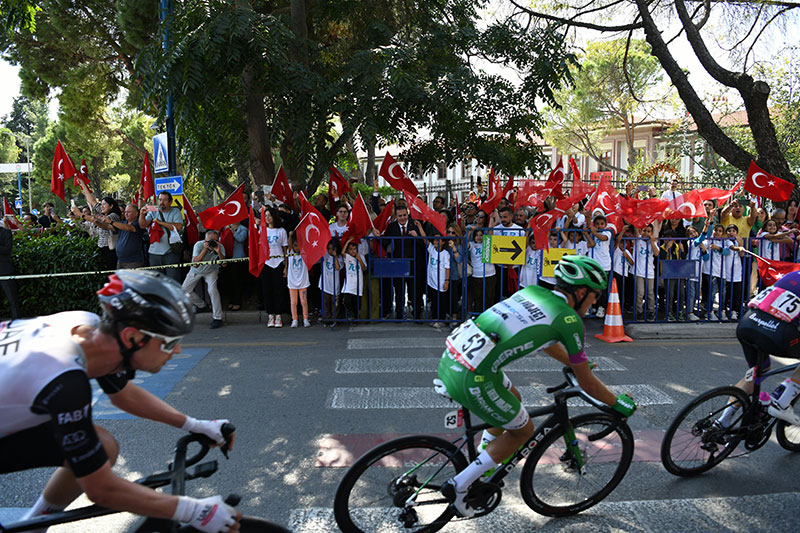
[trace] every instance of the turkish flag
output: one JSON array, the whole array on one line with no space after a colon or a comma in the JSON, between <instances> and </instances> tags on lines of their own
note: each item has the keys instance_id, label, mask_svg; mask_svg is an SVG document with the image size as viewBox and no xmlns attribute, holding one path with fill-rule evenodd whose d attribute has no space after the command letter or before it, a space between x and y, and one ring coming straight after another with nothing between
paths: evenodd
<instances>
[{"instance_id":1,"label":"turkish flag","mask_svg":"<svg viewBox=\"0 0 800 533\"><path fill-rule=\"evenodd\" d=\"M308 202L307 198L303 192L301 191L298 195L300 206L301 216L309 212L312 207L312 205Z\"/></svg>"},{"instance_id":2,"label":"turkish flag","mask_svg":"<svg viewBox=\"0 0 800 533\"><path fill-rule=\"evenodd\" d=\"M572 186L569 197L556 203L558 207L562 207L558 203L562 203L566 200L571 202L567 208L583 200L596 189L595 187L582 181L579 177L574 177Z\"/></svg>"},{"instance_id":3,"label":"turkish flag","mask_svg":"<svg viewBox=\"0 0 800 533\"><path fill-rule=\"evenodd\" d=\"M292 190L290 186L285 172L282 165L281 166L274 180L271 191L271 194L281 201L289 206L292 210L296 209Z\"/></svg>"},{"instance_id":4,"label":"turkish flag","mask_svg":"<svg viewBox=\"0 0 800 533\"><path fill-rule=\"evenodd\" d=\"M88 175L88 168L86 164L85 159L82 159L80 167L74 178L74 184L77 188L79 185L79 181L87 185L90 183Z\"/></svg>"},{"instance_id":5,"label":"turkish flag","mask_svg":"<svg viewBox=\"0 0 800 533\"><path fill-rule=\"evenodd\" d=\"M226 226L221 229L219 235L219 241L222 245L224 249L226 256L231 256L234 243L234 239L232 231Z\"/></svg>"},{"instance_id":6,"label":"turkish flag","mask_svg":"<svg viewBox=\"0 0 800 533\"><path fill-rule=\"evenodd\" d=\"M188 223L186 227L186 232L188 243L191 247L195 243L200 240L198 226L199 221L191 203L188 197L184 193L183 198L185 215ZM226 253L230 253L232 251L226 247Z\"/></svg>"},{"instance_id":7,"label":"turkish flag","mask_svg":"<svg viewBox=\"0 0 800 533\"><path fill-rule=\"evenodd\" d=\"M488 196L486 200L480 205L480 210L485 212L488 218L497 207L500 201L503 197L503 192L499 184L499 180L494 180L493 178L494 174L492 169L491 175L490 173Z\"/></svg>"},{"instance_id":8,"label":"turkish flag","mask_svg":"<svg viewBox=\"0 0 800 533\"><path fill-rule=\"evenodd\" d=\"M418 190L411 180L405 174L400 164L396 162L387 150L378 174L382 177L396 190L402 192L408 192L417 197L419 193Z\"/></svg>"},{"instance_id":9,"label":"turkish flag","mask_svg":"<svg viewBox=\"0 0 800 533\"><path fill-rule=\"evenodd\" d=\"M765 286L771 286L785 275L795 271L800 271L800 263L785 262L772 260L766 260L758 256L756 256L758 264L758 272Z\"/></svg>"},{"instance_id":10,"label":"turkish flag","mask_svg":"<svg viewBox=\"0 0 800 533\"><path fill-rule=\"evenodd\" d=\"M60 140L58 140L54 155L52 166L51 185L51 192L56 195L64 201L65 180L77 174L74 164L67 154Z\"/></svg>"},{"instance_id":11,"label":"turkish flag","mask_svg":"<svg viewBox=\"0 0 800 533\"><path fill-rule=\"evenodd\" d=\"M253 209L249 209L249 215L248 238L248 269L251 274L257 278L258 278L266 261L260 259L259 240L259 234Z\"/></svg>"},{"instance_id":12,"label":"turkish flag","mask_svg":"<svg viewBox=\"0 0 800 533\"><path fill-rule=\"evenodd\" d=\"M706 216L706 212L703 204L703 200L702 196L698 190L692 190L677 197L673 200L669 200L669 204L664 213L663 219L671 219L694 218L700 216Z\"/></svg>"},{"instance_id":13,"label":"turkish flag","mask_svg":"<svg viewBox=\"0 0 800 533\"><path fill-rule=\"evenodd\" d=\"M545 187L545 182L530 180L525 180L517 192L517 196L516 203L518 207L527 206L533 207L540 209L543 207L543 203L547 196L547 191Z\"/></svg>"},{"instance_id":14,"label":"turkish flag","mask_svg":"<svg viewBox=\"0 0 800 533\"><path fill-rule=\"evenodd\" d=\"M360 193L359 193L356 199L352 210L349 216L347 231L341 237L341 243L345 243L348 239L352 239L354 242L359 243L362 237L366 236L374 227L365 203Z\"/></svg>"},{"instance_id":15,"label":"turkish flag","mask_svg":"<svg viewBox=\"0 0 800 533\"><path fill-rule=\"evenodd\" d=\"M270 252L268 240L268 227L265 218L266 208L262 205L260 216L260 228L258 240L258 255L263 265L270 259Z\"/></svg>"},{"instance_id":16,"label":"turkish flag","mask_svg":"<svg viewBox=\"0 0 800 533\"><path fill-rule=\"evenodd\" d=\"M739 188L742 182L741 178L730 190L715 188L709 188L697 189L700 196L703 201L710 200L717 200L719 205L724 204Z\"/></svg>"},{"instance_id":17,"label":"turkish flag","mask_svg":"<svg viewBox=\"0 0 800 533\"><path fill-rule=\"evenodd\" d=\"M246 209L246 205L243 193L244 184L241 184L224 202L216 206L208 208L199 214L200 221L207 230L212 229L219 229L226 225L242 220L246 214L241 212Z\"/></svg>"},{"instance_id":18,"label":"turkish flag","mask_svg":"<svg viewBox=\"0 0 800 533\"><path fill-rule=\"evenodd\" d=\"M502 196L508 200L509 199L508 197L509 193L513 192L514 183L514 179L513 176L510 176L504 188L503 189Z\"/></svg>"},{"instance_id":19,"label":"turkish flag","mask_svg":"<svg viewBox=\"0 0 800 533\"><path fill-rule=\"evenodd\" d=\"M160 224L154 221L150 225L149 231L150 241L149 239L150 244L154 244L159 242L161 238L165 233L165 231Z\"/></svg>"},{"instance_id":20,"label":"turkish flag","mask_svg":"<svg viewBox=\"0 0 800 533\"><path fill-rule=\"evenodd\" d=\"M140 185L143 192L143 199L146 201L153 196L155 201L156 192L155 194L155 188L150 161L149 154L146 149L140 178Z\"/></svg>"},{"instance_id":21,"label":"turkish flag","mask_svg":"<svg viewBox=\"0 0 800 533\"><path fill-rule=\"evenodd\" d=\"M753 194L770 199L776 202L782 202L788 200L794 187L794 184L767 173L756 165L752 160L745 180L744 189Z\"/></svg>"},{"instance_id":22,"label":"turkish flag","mask_svg":"<svg viewBox=\"0 0 800 533\"><path fill-rule=\"evenodd\" d=\"M431 208L424 202L406 190L405 197L412 218L419 220L426 220L432 224L442 235L446 235L446 216L438 213Z\"/></svg>"},{"instance_id":23,"label":"turkish flag","mask_svg":"<svg viewBox=\"0 0 800 533\"><path fill-rule=\"evenodd\" d=\"M580 179L580 173L574 158L570 157L569 160L569 165L572 171L573 177L573 179Z\"/></svg>"},{"instance_id":24,"label":"turkish flag","mask_svg":"<svg viewBox=\"0 0 800 533\"><path fill-rule=\"evenodd\" d=\"M393 213L394 207L393 200L389 200L391 201L387 202L380 214L373 220L373 225L381 234L384 233L389 223L391 217Z\"/></svg>"},{"instance_id":25,"label":"turkish flag","mask_svg":"<svg viewBox=\"0 0 800 533\"><path fill-rule=\"evenodd\" d=\"M306 265L309 269L321 259L326 252L328 243L331 238L330 230L327 222L321 215L317 209L310 205L310 210L304 215L297 227L296 232L296 237L298 241L301 255Z\"/></svg>"},{"instance_id":26,"label":"turkish flag","mask_svg":"<svg viewBox=\"0 0 800 533\"><path fill-rule=\"evenodd\" d=\"M137 189L132 198L131 201L132 204L138 205L140 193L141 192Z\"/></svg>"},{"instance_id":27,"label":"turkish flag","mask_svg":"<svg viewBox=\"0 0 800 533\"><path fill-rule=\"evenodd\" d=\"M334 199L338 199L348 192L352 192L352 188L348 180L334 167L330 167L329 171L330 177L329 188L329 192L333 197Z\"/></svg>"},{"instance_id":28,"label":"turkish flag","mask_svg":"<svg viewBox=\"0 0 800 533\"><path fill-rule=\"evenodd\" d=\"M618 213L636 227L642 228L656 220L662 218L664 211L670 206L670 201L665 199L655 198L650 198L645 200L641 200L634 198L620 196L618 199L620 208Z\"/></svg>"},{"instance_id":29,"label":"turkish flag","mask_svg":"<svg viewBox=\"0 0 800 533\"><path fill-rule=\"evenodd\" d=\"M6 218L6 225L9 230L19 230L22 226L21 222L18 219L14 210L8 201L6 197L3 197L3 202L4 214Z\"/></svg>"},{"instance_id":30,"label":"turkish flag","mask_svg":"<svg viewBox=\"0 0 800 533\"><path fill-rule=\"evenodd\" d=\"M548 191L548 196L552 196L559 200L564 198L563 190L564 172L563 160L559 159L558 163L556 166L551 172L545 185L545 187Z\"/></svg>"},{"instance_id":31,"label":"turkish flag","mask_svg":"<svg viewBox=\"0 0 800 533\"><path fill-rule=\"evenodd\" d=\"M558 209L554 209L547 212L537 215L530 220L529 226L532 230L537 249L545 250L549 249L549 242L548 235L550 230L559 217L563 215L565 211Z\"/></svg>"},{"instance_id":32,"label":"turkish flag","mask_svg":"<svg viewBox=\"0 0 800 533\"><path fill-rule=\"evenodd\" d=\"M587 202L586 211L591 214L596 208L600 208L606 216L620 212L620 197L617 191L611 184L609 176L603 175L598 183L596 191L592 198Z\"/></svg>"}]
</instances>

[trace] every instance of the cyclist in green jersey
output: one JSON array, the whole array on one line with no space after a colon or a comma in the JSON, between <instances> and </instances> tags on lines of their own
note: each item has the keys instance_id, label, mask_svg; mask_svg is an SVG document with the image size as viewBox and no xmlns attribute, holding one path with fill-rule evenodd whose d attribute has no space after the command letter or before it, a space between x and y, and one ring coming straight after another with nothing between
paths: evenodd
<instances>
[{"instance_id":1,"label":"cyclist in green jersey","mask_svg":"<svg viewBox=\"0 0 800 533\"><path fill-rule=\"evenodd\" d=\"M591 371L584 348L584 327L581 319L607 286L606 273L598 262L586 256L568 254L555 267L556 288L552 291L533 285L526 287L480 314L476 319L467 320L448 337L438 370L439 379L434 381L437 391L444 392L494 427L483 434L478 458L443 487L442 491L462 516L471 517L475 512L464 500L470 486L484 474L510 456L534 434L534 427L517 391L501 368L519 358L540 351L571 367L580 385L588 394L612 407L625 416L631 416L637 407L631 397L625 394L616 397Z\"/></svg>"}]
</instances>

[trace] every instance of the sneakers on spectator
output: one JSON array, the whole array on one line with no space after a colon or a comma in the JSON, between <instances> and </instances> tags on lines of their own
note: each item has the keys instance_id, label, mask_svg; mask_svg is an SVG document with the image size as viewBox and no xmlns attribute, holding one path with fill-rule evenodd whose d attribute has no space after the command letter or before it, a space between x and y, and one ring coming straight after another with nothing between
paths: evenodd
<instances>
[{"instance_id":1,"label":"sneakers on spectator","mask_svg":"<svg viewBox=\"0 0 800 533\"><path fill-rule=\"evenodd\" d=\"M297 328L298 326L298 320L294 319L295 320L292 320L290 327L293 328Z\"/></svg>"},{"instance_id":2,"label":"sneakers on spectator","mask_svg":"<svg viewBox=\"0 0 800 533\"><path fill-rule=\"evenodd\" d=\"M213 319L210 325L210 329L217 329L223 326L223 324L222 320L217 319Z\"/></svg>"},{"instance_id":3,"label":"sneakers on spectator","mask_svg":"<svg viewBox=\"0 0 800 533\"><path fill-rule=\"evenodd\" d=\"M446 482L442 487L441 492L444 497L452 504L460 516L468 518L473 517L476 511L467 504L465 500L468 491L458 492L452 479Z\"/></svg>"},{"instance_id":4,"label":"sneakers on spectator","mask_svg":"<svg viewBox=\"0 0 800 533\"><path fill-rule=\"evenodd\" d=\"M303 324L304 327L310 327L311 325L310 321L308 319L304 319Z\"/></svg>"},{"instance_id":5,"label":"sneakers on spectator","mask_svg":"<svg viewBox=\"0 0 800 533\"><path fill-rule=\"evenodd\" d=\"M675 314L669 313L667 317L667 320L670 322L675 322L676 320L676 319L674 315Z\"/></svg>"},{"instance_id":6,"label":"sneakers on spectator","mask_svg":"<svg viewBox=\"0 0 800 533\"><path fill-rule=\"evenodd\" d=\"M701 319L696 315L693 313L689 313L688 316L688 320L693 322L698 321Z\"/></svg>"},{"instance_id":7,"label":"sneakers on spectator","mask_svg":"<svg viewBox=\"0 0 800 533\"><path fill-rule=\"evenodd\" d=\"M599 318L604 318L605 314L605 308L603 307L598 307L596 314L596 317Z\"/></svg>"},{"instance_id":8,"label":"sneakers on spectator","mask_svg":"<svg viewBox=\"0 0 800 533\"><path fill-rule=\"evenodd\" d=\"M791 425L800 425L800 418L794 411L791 405L784 409L779 406L774 400L768 409L768 413L773 417L781 419Z\"/></svg>"},{"instance_id":9,"label":"sneakers on spectator","mask_svg":"<svg viewBox=\"0 0 800 533\"><path fill-rule=\"evenodd\" d=\"M724 321L728 320L728 317L726 312L724 311L720 311L719 314L719 319L720 321Z\"/></svg>"},{"instance_id":10,"label":"sneakers on spectator","mask_svg":"<svg viewBox=\"0 0 800 533\"><path fill-rule=\"evenodd\" d=\"M712 310L708 315L708 319L711 321L717 321L718 319L716 315Z\"/></svg>"},{"instance_id":11,"label":"sneakers on spectator","mask_svg":"<svg viewBox=\"0 0 800 533\"><path fill-rule=\"evenodd\" d=\"M731 320L736 321L738 321L738 313L735 311L733 311L730 316Z\"/></svg>"},{"instance_id":12,"label":"sneakers on spectator","mask_svg":"<svg viewBox=\"0 0 800 533\"><path fill-rule=\"evenodd\" d=\"M646 317L646 321L651 322L655 321L655 313L653 312L648 312Z\"/></svg>"},{"instance_id":13,"label":"sneakers on spectator","mask_svg":"<svg viewBox=\"0 0 800 533\"><path fill-rule=\"evenodd\" d=\"M271 315L271 313L268 317L267 327L269 328L271 327L275 327L275 315Z\"/></svg>"},{"instance_id":14,"label":"sneakers on spectator","mask_svg":"<svg viewBox=\"0 0 800 533\"><path fill-rule=\"evenodd\" d=\"M281 315L277 314L279 315L275 315L275 320L274 327L278 328L282 327L282 322Z\"/></svg>"}]
</instances>

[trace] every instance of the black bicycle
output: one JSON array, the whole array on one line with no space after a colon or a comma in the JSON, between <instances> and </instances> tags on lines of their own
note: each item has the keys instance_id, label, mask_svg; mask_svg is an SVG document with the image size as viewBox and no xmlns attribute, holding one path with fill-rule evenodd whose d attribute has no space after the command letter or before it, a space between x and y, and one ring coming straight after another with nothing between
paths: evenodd
<instances>
[{"instance_id":1,"label":"black bicycle","mask_svg":"<svg viewBox=\"0 0 800 533\"><path fill-rule=\"evenodd\" d=\"M701 394L682 409L667 429L661 447L661 460L666 470L677 476L691 477L709 470L728 457L737 457L761 448L770 438L774 427L778 442L784 449L794 452L800 451L800 426L793 426L768 414L767 409L759 400L761 392L760 382L767 377L794 371L800 363L782 367L765 373L761 373L761 367L766 358L766 354L760 354L759 363L756 367L753 392L749 395L739 388L732 386L718 387ZM725 428L718 422L724 411L729 405L736 409L729 425ZM738 455L731 455L741 443L745 451Z\"/></svg>"},{"instance_id":2,"label":"black bicycle","mask_svg":"<svg viewBox=\"0 0 800 533\"><path fill-rule=\"evenodd\" d=\"M186 481L198 478L208 478L218 470L218 464L215 459L198 465L189 472L188 468L198 463L207 455L213 443L207 436L191 433L181 437L176 444L174 461L165 472L154 474L138 480L136 482L154 489L170 485L172 494L177 495L184 495ZM113 514L122 512L94 504L71 510L54 513L8 524L0 524L0 533L15 533ZM137 533L180 533L197 532L195 528L169 520L142 517L129 531ZM240 521L240 533L291 533L282 526L257 517L243 517ZM225 424L221 430L227 441L220 448L226 459L235 429L232 424ZM187 459L187 450L191 443L198 443L201 448L197 453ZM238 505L240 496L230 495L224 500L230 505Z\"/></svg>"},{"instance_id":3,"label":"black bicycle","mask_svg":"<svg viewBox=\"0 0 800 533\"><path fill-rule=\"evenodd\" d=\"M545 407L527 409L531 417L550 415L527 442L486 479L472 486L467 497L470 506L478 510L476 516L483 516L494 510L501 501L503 480L521 460L526 459L520 477L521 493L526 504L540 514L556 517L576 514L602 501L622 480L633 458L634 441L632 432L623 416L590 396L580 388L570 368L564 368L565 383L547 389L547 393L555 393L553 404ZM469 411L462 408L450 418L463 417L464 435L450 441L435 436L417 435L395 439L373 448L352 465L338 486L334 502L334 514L338 525L344 533L398 531L431 532L439 530L456 516L456 511L440 491L444 483L476 458L476 436L489 427L488 423L472 426ZM601 411L569 417L568 404L569 398L580 398Z\"/></svg>"}]
</instances>

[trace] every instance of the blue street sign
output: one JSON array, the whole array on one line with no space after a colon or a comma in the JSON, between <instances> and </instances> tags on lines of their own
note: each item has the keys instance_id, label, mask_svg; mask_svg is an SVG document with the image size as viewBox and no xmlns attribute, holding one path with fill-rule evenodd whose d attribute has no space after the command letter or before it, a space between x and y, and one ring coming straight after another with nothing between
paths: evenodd
<instances>
[{"instance_id":1,"label":"blue street sign","mask_svg":"<svg viewBox=\"0 0 800 533\"><path fill-rule=\"evenodd\" d=\"M154 161L153 172L155 173L168 172L168 155L167 132L161 133L153 137L153 155Z\"/></svg>"},{"instance_id":2,"label":"blue street sign","mask_svg":"<svg viewBox=\"0 0 800 533\"><path fill-rule=\"evenodd\" d=\"M168 191L174 196L183 194L183 179L181 175L176 176L160 177L154 177L155 191L158 194L163 191Z\"/></svg>"},{"instance_id":3,"label":"blue street sign","mask_svg":"<svg viewBox=\"0 0 800 533\"><path fill-rule=\"evenodd\" d=\"M17 210L21 210L22 208L22 200L19 198L17 198L15 202L15 207Z\"/></svg>"}]
</instances>

